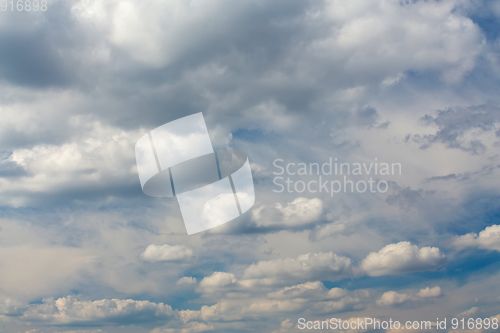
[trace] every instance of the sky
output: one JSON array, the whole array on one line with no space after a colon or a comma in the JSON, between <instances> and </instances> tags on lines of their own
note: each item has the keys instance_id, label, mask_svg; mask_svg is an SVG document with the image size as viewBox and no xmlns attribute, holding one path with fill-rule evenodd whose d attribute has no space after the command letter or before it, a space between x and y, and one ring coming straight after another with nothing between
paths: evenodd
<instances>
[{"instance_id":1,"label":"sky","mask_svg":"<svg viewBox=\"0 0 500 333\"><path fill-rule=\"evenodd\" d=\"M323 332L355 333L374 332L370 328L302 330L298 322L338 318L349 321L370 317L381 320L432 321L433 327L413 332L483 333L495 330L452 328L451 319L500 320L500 2L483 0L273 0L182 0L48 0L44 11L20 10L3 1L0 10L0 333L70 333ZM146 132L169 122L202 111L214 149L244 151L250 162L255 190L255 204L249 211L222 226L188 236L176 198L153 198L142 193L135 158L135 144ZM336 163L350 166L350 174L327 174L314 168ZM370 179L375 183L375 190L361 190ZM449 323L445 330L435 326L445 317ZM388 328L376 332L399 333L404 329Z\"/></svg>"}]
</instances>

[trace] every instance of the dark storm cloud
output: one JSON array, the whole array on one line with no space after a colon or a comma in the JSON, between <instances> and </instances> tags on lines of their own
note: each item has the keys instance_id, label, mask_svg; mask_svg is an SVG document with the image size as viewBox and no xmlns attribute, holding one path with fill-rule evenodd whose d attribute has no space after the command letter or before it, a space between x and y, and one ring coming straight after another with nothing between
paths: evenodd
<instances>
[{"instance_id":1,"label":"dark storm cloud","mask_svg":"<svg viewBox=\"0 0 500 333\"><path fill-rule=\"evenodd\" d=\"M67 86L71 81L71 77L70 73L64 64L64 60L60 58L53 48L50 47L51 43L50 39L43 33L37 33L28 35L7 33L0 33L0 66L0 79L6 80L14 84L37 87L56 86Z\"/></svg>"}]
</instances>

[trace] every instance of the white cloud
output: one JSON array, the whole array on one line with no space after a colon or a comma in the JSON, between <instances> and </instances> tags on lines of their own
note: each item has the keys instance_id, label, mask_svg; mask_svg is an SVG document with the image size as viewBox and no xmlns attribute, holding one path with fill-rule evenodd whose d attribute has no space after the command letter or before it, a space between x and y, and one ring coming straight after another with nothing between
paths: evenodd
<instances>
[{"instance_id":1,"label":"white cloud","mask_svg":"<svg viewBox=\"0 0 500 333\"><path fill-rule=\"evenodd\" d=\"M196 278L192 277L187 277L187 276L179 279L176 284L180 286L185 285L191 285L196 284L197 280Z\"/></svg>"},{"instance_id":2,"label":"white cloud","mask_svg":"<svg viewBox=\"0 0 500 333\"><path fill-rule=\"evenodd\" d=\"M309 199L300 197L295 199L283 207L279 202L274 206L261 206L253 210L252 214L253 219L259 226L276 225L284 224L282 225L292 226L306 224L316 221L320 218L323 210L323 204L321 199L317 198Z\"/></svg>"},{"instance_id":3,"label":"white cloud","mask_svg":"<svg viewBox=\"0 0 500 333\"><path fill-rule=\"evenodd\" d=\"M372 2L368 5L362 1L350 1L348 5L339 0L329 1L323 15L335 23L337 33L321 42L315 44L317 48L325 49L329 47L337 51L342 50L351 56L345 67L354 73L367 70L386 70L392 65L392 77L408 69L439 68L443 71L442 76L446 81L455 82L474 67L475 58L481 50L482 42L480 30L470 19L453 13L456 3L451 1L435 2L415 2L402 5L397 1Z\"/></svg>"},{"instance_id":4,"label":"white cloud","mask_svg":"<svg viewBox=\"0 0 500 333\"><path fill-rule=\"evenodd\" d=\"M474 67L476 58L482 49L481 31L472 21L455 10L458 5L453 1L433 2L418 2L402 5L397 1L379 1L368 4L361 0L355 0L346 5L341 1L329 1L312 11L304 2L300 11L289 16L284 20L309 32L300 48L295 47L283 61L299 63L298 72L305 76L304 71L314 71L316 66L338 67L339 71L351 74L355 78L367 77L366 72L379 77L381 82L409 70L438 70L447 82L456 82ZM187 54L198 53L210 44L222 39L236 44L242 41L244 36L251 34L251 26L240 24L236 30L235 25L246 17L253 7L248 3L243 4L226 1L216 1L209 4L198 3L187 5L181 1L140 3L129 1L100 5L93 1L83 0L74 4L72 12L76 21L94 29L98 45L109 45L128 55L133 60L150 67L160 67L173 64ZM222 17L218 15L222 9L227 13ZM305 62L309 68L302 68Z\"/></svg>"},{"instance_id":5,"label":"white cloud","mask_svg":"<svg viewBox=\"0 0 500 333\"><path fill-rule=\"evenodd\" d=\"M413 294L400 293L393 291L389 291L384 293L379 300L376 301L376 304L380 306L393 306L398 305L409 302L414 302L421 301L425 299L440 297L442 294L440 286L436 286L432 288L429 287L422 289L418 292Z\"/></svg>"},{"instance_id":6,"label":"white cloud","mask_svg":"<svg viewBox=\"0 0 500 333\"><path fill-rule=\"evenodd\" d=\"M472 308L462 312L460 314L459 313L457 317L464 318L468 318L473 317L477 315L479 311L478 307L472 307Z\"/></svg>"},{"instance_id":7,"label":"white cloud","mask_svg":"<svg viewBox=\"0 0 500 333\"><path fill-rule=\"evenodd\" d=\"M426 289L422 289L415 295L423 298L429 298L440 297L442 294L441 288L438 286L436 286L431 288L429 287L424 288Z\"/></svg>"},{"instance_id":8,"label":"white cloud","mask_svg":"<svg viewBox=\"0 0 500 333\"><path fill-rule=\"evenodd\" d=\"M150 244L146 249L141 255L144 260L151 261L174 261L186 259L192 257L193 253L192 249L184 245L170 245L166 244L164 245L160 245Z\"/></svg>"},{"instance_id":9,"label":"white cloud","mask_svg":"<svg viewBox=\"0 0 500 333\"><path fill-rule=\"evenodd\" d=\"M377 302L378 305L387 306L395 305L404 303L412 299L411 295L403 294L398 293L394 291L387 291L389 292L385 292L382 296Z\"/></svg>"},{"instance_id":10,"label":"white cloud","mask_svg":"<svg viewBox=\"0 0 500 333\"><path fill-rule=\"evenodd\" d=\"M476 247L482 249L484 249L500 251L500 225L494 225L487 227L477 235L476 233L469 233L465 235L455 238L453 244L456 248L461 249L469 247Z\"/></svg>"},{"instance_id":11,"label":"white cloud","mask_svg":"<svg viewBox=\"0 0 500 333\"><path fill-rule=\"evenodd\" d=\"M221 272L215 272L210 276L206 277L202 279L199 285L199 290L205 292L212 292L220 290L224 290L235 286L237 281L235 275L231 273Z\"/></svg>"},{"instance_id":12,"label":"white cloud","mask_svg":"<svg viewBox=\"0 0 500 333\"><path fill-rule=\"evenodd\" d=\"M261 261L246 268L243 273L243 278L250 281L255 279L264 280L269 279L269 282L279 284L287 281L323 279L330 280L337 280L343 277L351 275L351 260L345 257L338 256L331 252L326 253L314 253L302 255L295 259L279 259L268 261Z\"/></svg>"},{"instance_id":13,"label":"white cloud","mask_svg":"<svg viewBox=\"0 0 500 333\"><path fill-rule=\"evenodd\" d=\"M119 196L124 187L132 186L138 178L135 168L134 146L138 131L130 132L111 126L107 126L96 120L86 116L68 117L58 122L62 126L69 128L64 130L72 133L67 135L66 142L59 144L39 143L27 148L15 148L4 162L9 163L23 172L23 177L0 177L0 184L2 188L0 199L5 204L15 207L29 206L38 204L51 198L69 200L78 200L83 195L94 194L96 198L102 197ZM35 132L34 136L41 135ZM12 128L16 124L10 124Z\"/></svg>"},{"instance_id":14,"label":"white cloud","mask_svg":"<svg viewBox=\"0 0 500 333\"><path fill-rule=\"evenodd\" d=\"M363 302L369 294L362 292L354 292L352 296L347 296L334 300L328 300L324 301L311 299L303 299L299 298L293 299L275 299L259 298L227 299L210 306L203 306L200 311L190 311L189 315L192 320L202 320L210 322L242 320L244 318L273 318L280 314L293 313L303 313L310 310L315 314L337 313L343 311L363 308L365 306Z\"/></svg>"},{"instance_id":15,"label":"white cloud","mask_svg":"<svg viewBox=\"0 0 500 333\"><path fill-rule=\"evenodd\" d=\"M292 329L281 313L360 310L365 304L363 294L324 286L319 280L336 280L352 276L350 259L332 254L347 254L356 260L364 258L366 249L384 249L365 258L360 267L373 276L437 268L445 259L439 249L389 243L411 233L419 245L436 225L431 225L455 208L440 200L443 192L457 194L454 187L438 185L432 199L437 209L417 197L407 199L415 209L409 214L386 202L383 194L322 196L312 199L284 193L278 196L271 191L270 161L278 155L291 161L318 162L334 154L345 159L387 157L404 162L405 174L390 185L426 190L432 185L419 183L422 176L446 175L498 162L497 147L491 145L491 159L464 156L437 145L424 150L404 141L407 134L417 129L424 136L435 131L416 124L421 113L454 105L474 105L497 100L495 81L490 83L481 30L460 8L465 1L329 0L321 2L295 1L149 1L145 2L76 0L68 4L55 0L46 15L8 16L0 22L2 53L15 55L0 59L1 88L0 159L18 172L9 177L0 160L0 205L15 207L38 207L34 210L8 208L1 214L16 214L25 222L51 231L49 249L36 243L47 235L19 236L15 247L3 245L15 240L2 222L0 259L1 287L28 302L36 302L48 295L66 295L77 289L85 299L110 298L120 295L155 295L155 299L166 299L180 285L203 292L200 300L190 291L184 304L207 304L201 311L183 312L184 318L194 316L186 325L167 325L158 330L167 332L228 331L259 330ZM260 202L267 204L254 210L255 224L272 228L273 234L241 235L246 227L235 223L230 235L207 234L186 238L175 201L146 198L140 191L132 148L138 137L162 123L202 110L205 114L214 146L239 148L251 157ZM49 78L46 62L60 64L70 82L42 88L35 81L24 87L32 72ZM121 325L120 314L86 315L75 307L60 310L72 322L94 325L104 322ZM371 104L381 122L391 123L390 127L352 130L357 110ZM33 304L38 315L56 323L56 303L48 300L42 305ZM498 250L498 243L474 234L470 244ZM408 292L407 299L437 295L437 287ZM0 312L11 313L22 311L25 303L7 302ZM165 320L157 302L149 305L152 320ZM134 308L139 304L105 299L111 307ZM209 272L201 282L188 276L178 279L185 273ZM212 244L193 261L195 244ZM344 219L333 212L344 206L354 214ZM82 299L81 307L93 312L100 305ZM213 321L229 319L230 329L217 322L201 322L202 317ZM173 261L184 265L151 264L143 261ZM132 319L137 309L120 312ZM250 319L264 318L257 329ZM90 214L89 201L100 211ZM481 181L485 182L499 178L493 174ZM470 76L477 58L481 63ZM223 267L229 267L230 272L215 272ZM491 130L491 143L499 141ZM437 247L442 247L441 238L435 237ZM45 52L56 55L44 61ZM297 231L315 226L317 230Z\"/></svg>"},{"instance_id":16,"label":"white cloud","mask_svg":"<svg viewBox=\"0 0 500 333\"><path fill-rule=\"evenodd\" d=\"M150 323L166 321L174 318L175 313L169 305L162 303L155 303L148 301L137 301L129 299L124 300L116 299L107 299L92 301L80 300L73 296L68 296L57 299L47 299L41 304L31 306L23 315L21 319L28 322L45 322L55 324L65 324L78 323L82 324L111 323L118 323L125 319L128 321L138 323Z\"/></svg>"},{"instance_id":17,"label":"white cloud","mask_svg":"<svg viewBox=\"0 0 500 333\"><path fill-rule=\"evenodd\" d=\"M399 243L387 245L378 252L371 252L361 263L360 268L370 276L376 276L396 274L407 272L435 269L446 262L446 257L437 247L426 247L420 248L408 242L399 242Z\"/></svg>"}]
</instances>

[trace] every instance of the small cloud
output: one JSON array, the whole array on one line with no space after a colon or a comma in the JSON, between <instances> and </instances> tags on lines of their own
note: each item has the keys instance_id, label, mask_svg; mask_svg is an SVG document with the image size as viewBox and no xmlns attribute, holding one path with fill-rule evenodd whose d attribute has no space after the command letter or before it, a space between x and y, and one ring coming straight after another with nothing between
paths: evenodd
<instances>
[{"instance_id":1,"label":"small cloud","mask_svg":"<svg viewBox=\"0 0 500 333\"><path fill-rule=\"evenodd\" d=\"M372 252L362 261L360 268L370 276L376 276L389 275L415 271L429 270L438 267L446 262L446 257L437 247L424 247L419 249L416 245L413 245L409 242L398 242L400 243L387 245L378 252Z\"/></svg>"},{"instance_id":2,"label":"small cloud","mask_svg":"<svg viewBox=\"0 0 500 333\"><path fill-rule=\"evenodd\" d=\"M438 286L434 286L436 287L430 288L428 287L424 289L421 289L416 295L422 298L429 298L440 297L442 294L441 288Z\"/></svg>"},{"instance_id":3,"label":"small cloud","mask_svg":"<svg viewBox=\"0 0 500 333\"><path fill-rule=\"evenodd\" d=\"M479 310L478 307L472 307L472 308L461 313L456 317L464 318L467 318L472 317L478 314Z\"/></svg>"},{"instance_id":4,"label":"small cloud","mask_svg":"<svg viewBox=\"0 0 500 333\"><path fill-rule=\"evenodd\" d=\"M323 211L323 204L322 200L318 198L308 199L300 196L285 206L283 206L278 202L274 207L270 206L261 206L253 210L252 215L254 220L259 226L280 225L294 226L307 224L316 221L321 215Z\"/></svg>"},{"instance_id":5,"label":"small cloud","mask_svg":"<svg viewBox=\"0 0 500 333\"><path fill-rule=\"evenodd\" d=\"M379 300L376 301L377 305L384 306L390 306L404 303L412 299L412 295L402 294L398 293L394 291L387 291L389 292L385 292Z\"/></svg>"},{"instance_id":6,"label":"small cloud","mask_svg":"<svg viewBox=\"0 0 500 333\"><path fill-rule=\"evenodd\" d=\"M178 280L176 284L180 286L184 285L191 285L196 284L197 280L196 278L192 277L182 277L182 278Z\"/></svg>"},{"instance_id":7,"label":"small cloud","mask_svg":"<svg viewBox=\"0 0 500 333\"><path fill-rule=\"evenodd\" d=\"M440 297L442 294L441 288L438 285L432 288L428 287L424 289L422 289L418 292L414 294L410 294L400 293L393 291L389 291L384 293L379 300L376 301L376 304L380 306L393 306L402 304L410 302L415 302L422 301L426 299Z\"/></svg>"},{"instance_id":8,"label":"small cloud","mask_svg":"<svg viewBox=\"0 0 500 333\"><path fill-rule=\"evenodd\" d=\"M230 273L222 272L215 272L210 276L203 278L199 285L200 291L205 292L213 292L232 287L236 286L237 280L234 274Z\"/></svg>"},{"instance_id":9,"label":"small cloud","mask_svg":"<svg viewBox=\"0 0 500 333\"><path fill-rule=\"evenodd\" d=\"M193 256L193 250L183 245L175 245L171 246L167 244L159 246L151 243L141 255L142 258L147 261L175 261L189 258L189 257Z\"/></svg>"}]
</instances>

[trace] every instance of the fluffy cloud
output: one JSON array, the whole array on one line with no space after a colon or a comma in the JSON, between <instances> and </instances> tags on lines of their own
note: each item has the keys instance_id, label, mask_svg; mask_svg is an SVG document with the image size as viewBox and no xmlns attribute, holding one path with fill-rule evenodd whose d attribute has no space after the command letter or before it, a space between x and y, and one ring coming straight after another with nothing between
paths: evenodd
<instances>
[{"instance_id":1,"label":"fluffy cloud","mask_svg":"<svg viewBox=\"0 0 500 333\"><path fill-rule=\"evenodd\" d=\"M446 262L446 257L437 247L424 247L419 249L416 245L413 245L409 242L399 242L399 243L387 245L378 252L371 252L361 263L360 268L370 276L376 276L396 274L408 272L435 269Z\"/></svg>"},{"instance_id":2,"label":"fluffy cloud","mask_svg":"<svg viewBox=\"0 0 500 333\"><path fill-rule=\"evenodd\" d=\"M31 306L23 315L21 319L28 322L43 322L55 324L70 324L78 323L84 325L90 325L110 323L120 323L124 321L132 323L147 323L164 322L174 318L175 313L170 306L163 303L155 303L148 301L137 301L129 299L125 300L115 299L106 299L94 301L90 301L80 300L73 296L55 299L46 299L42 304Z\"/></svg>"},{"instance_id":3,"label":"fluffy cloud","mask_svg":"<svg viewBox=\"0 0 500 333\"><path fill-rule=\"evenodd\" d=\"M89 117L75 116L64 121L69 128L75 131L63 144L49 144L39 143L31 147L14 149L8 156L2 159L0 166L12 171L8 174L0 175L0 184L2 188L0 198L4 205L18 207L39 205L44 202L80 200L84 197L92 199L129 195L138 179L134 164L134 139L138 133L131 133L118 128L107 126Z\"/></svg>"},{"instance_id":4,"label":"fluffy cloud","mask_svg":"<svg viewBox=\"0 0 500 333\"><path fill-rule=\"evenodd\" d=\"M475 247L483 249L493 250L500 251L500 225L493 225L486 228L478 234L474 233L469 233L465 235L455 238L453 244L456 248L461 249L469 247Z\"/></svg>"},{"instance_id":5,"label":"fluffy cloud","mask_svg":"<svg viewBox=\"0 0 500 333\"><path fill-rule=\"evenodd\" d=\"M196 284L197 280L196 278L192 277L182 277L182 278L178 280L176 284L180 286L187 285L191 285Z\"/></svg>"},{"instance_id":6,"label":"fluffy cloud","mask_svg":"<svg viewBox=\"0 0 500 333\"><path fill-rule=\"evenodd\" d=\"M458 314L458 317L463 318L469 318L473 317L477 315L479 311L478 307L473 307L469 309Z\"/></svg>"},{"instance_id":7,"label":"fluffy cloud","mask_svg":"<svg viewBox=\"0 0 500 333\"><path fill-rule=\"evenodd\" d=\"M433 288L427 287L424 289L422 289L415 295L422 298L432 298L441 296L442 294L441 288L438 286L433 287Z\"/></svg>"},{"instance_id":8,"label":"fluffy cloud","mask_svg":"<svg viewBox=\"0 0 500 333\"><path fill-rule=\"evenodd\" d=\"M414 302L421 301L425 299L440 297L442 295L441 288L438 286L432 288L428 287L424 289L422 289L418 292L414 294L410 294L398 293L394 291L389 291L384 293L379 300L377 300L376 304L382 306L393 306L398 305L409 302Z\"/></svg>"},{"instance_id":9,"label":"fluffy cloud","mask_svg":"<svg viewBox=\"0 0 500 333\"><path fill-rule=\"evenodd\" d=\"M302 47L287 55L280 49L275 49L285 62L295 61L299 64L302 57L314 60L308 65L314 68L314 62L324 65L328 64L327 58L341 70L348 72L359 80L363 71L369 71L383 79L394 76L409 69L418 70L432 69L439 70L446 81L455 82L474 67L476 58L482 48L481 30L470 20L455 11L456 4L450 1L442 2L419 2L402 5L397 1L367 3L357 0L346 5L340 1L329 1L321 4L278 2L271 4L260 4L267 13L288 6L289 10L281 19L297 29L293 37L304 39ZM290 33L261 14L255 7L257 3L253 2L241 4L225 1L187 6L180 1L165 3L155 1L147 5L127 1L116 3L100 4L96 1L79 1L72 6L72 13L76 22L95 32L94 49L100 46L101 54L109 54L109 48L118 50L132 60L147 67L157 68L178 63L188 54L197 54L203 49L206 61L215 56L215 46L221 51L227 51L229 44L237 46L241 51L246 51L243 42L260 45L268 49L274 49L268 41L256 42L252 22L258 18L263 28L281 37L280 45L285 49L293 46ZM228 14L222 19L218 14L224 8ZM304 69L299 65L298 71L303 73ZM245 24L234 25L244 20ZM292 55L298 59L289 59ZM309 39L305 39L305 31Z\"/></svg>"},{"instance_id":10,"label":"fluffy cloud","mask_svg":"<svg viewBox=\"0 0 500 333\"><path fill-rule=\"evenodd\" d=\"M294 295L287 295L288 290L298 290L312 287L324 290L326 289L318 282L313 285L305 286L306 284L293 286L274 293L268 294L267 297L249 297L245 298L233 297L223 300L211 306L204 306L198 311L181 311L180 317L187 322L201 320L210 322L223 321L232 321L250 317L255 318L267 318L281 314L289 313L310 312L315 315L319 314L336 313L351 310L358 310L365 307L369 296L369 292L365 290L349 291L343 289L335 288L331 289L331 294L327 289L325 295L320 295L313 293L298 293Z\"/></svg>"},{"instance_id":11,"label":"fluffy cloud","mask_svg":"<svg viewBox=\"0 0 500 333\"><path fill-rule=\"evenodd\" d=\"M496 20L470 15L471 1L327 0L323 2L294 0L256 1L145 1L53 0L47 12L3 16L0 22L0 214L17 216L20 233L1 223L0 284L13 295L0 302L0 312L11 317L2 330L19 332L18 319L45 326L40 332L62 331L70 325L111 325L110 331L147 331L163 324L154 332L253 331L293 330L296 316L360 311L366 307L368 290L355 290L372 283L372 278L353 279L351 260L361 261L360 273L375 276L436 268L446 260L440 249L388 243L411 236L417 244L430 241L426 235L447 229L434 225L474 207L474 218L481 219L482 210L458 200L451 203L441 199L461 192L447 183L419 182L437 175L467 182L492 172L482 184L498 178L493 172L497 164L499 108L484 103L497 103L499 65ZM248 154L253 167L257 198L263 205L253 211L254 230L235 222L230 234L208 233L187 238L175 200L147 198L141 193L134 161L134 141L148 130L166 122L203 110L214 146L240 149ZM404 162L405 175L391 182L389 194L339 195L334 197L300 198L290 193L273 194L269 168L276 156L294 161L317 162L333 154L345 160L383 158ZM439 294L435 287L415 292L387 294L383 300L423 299ZM196 310L175 311L163 303L113 299L119 296L173 300L172 307L186 309L197 303ZM481 234L462 239L464 245L498 249L498 242L481 239ZM398 200L391 206L390 192L405 188L411 212ZM319 281L347 279L338 283L346 288L327 288ZM436 312L454 313L455 300ZM461 288L454 299L473 299ZM485 189L473 183L475 192L467 192L469 199ZM497 5L486 5L486 11L498 14ZM82 299L61 296L76 292L82 293ZM435 246L443 248L443 237L435 237ZM481 31L484 21L493 26L489 32ZM35 235L25 233L34 225L40 226ZM199 243L207 244L201 252L193 251ZM352 212L347 218L337 214L340 210ZM147 327L125 327L135 323L145 323ZM495 194L498 187L494 181L489 186ZM56 299L39 300L52 294ZM168 321L178 315L181 322Z\"/></svg>"},{"instance_id":12,"label":"fluffy cloud","mask_svg":"<svg viewBox=\"0 0 500 333\"><path fill-rule=\"evenodd\" d=\"M263 282L280 283L287 281L314 280L314 279L337 280L343 277L351 275L351 260L345 257L341 257L336 255L331 252L326 253L314 253L302 255L295 259L279 259L268 261L261 261L246 268L243 273L243 278L251 281L256 279Z\"/></svg>"},{"instance_id":13,"label":"fluffy cloud","mask_svg":"<svg viewBox=\"0 0 500 333\"><path fill-rule=\"evenodd\" d=\"M399 304L401 304L411 299L411 296L406 294L401 294L394 291L389 291L385 293L384 293L380 299L376 301L378 305L387 306Z\"/></svg>"},{"instance_id":14,"label":"fluffy cloud","mask_svg":"<svg viewBox=\"0 0 500 333\"><path fill-rule=\"evenodd\" d=\"M169 245L167 244L158 246L160 245L150 244L141 255L144 260L151 261L176 261L186 259L194 255L192 249L184 245Z\"/></svg>"},{"instance_id":15,"label":"fluffy cloud","mask_svg":"<svg viewBox=\"0 0 500 333\"><path fill-rule=\"evenodd\" d=\"M254 220L259 226L278 225L294 226L311 223L318 220L322 213L323 209L323 204L321 199L317 198L309 199L301 197L295 199L284 207L278 202L274 207L262 206L255 208L252 212L252 216Z\"/></svg>"},{"instance_id":16,"label":"fluffy cloud","mask_svg":"<svg viewBox=\"0 0 500 333\"><path fill-rule=\"evenodd\" d=\"M199 289L204 292L213 292L221 289L226 290L236 285L237 280L234 274L230 273L222 272L215 272L210 276L203 278L199 285Z\"/></svg>"}]
</instances>

